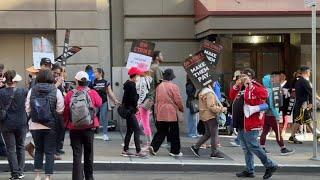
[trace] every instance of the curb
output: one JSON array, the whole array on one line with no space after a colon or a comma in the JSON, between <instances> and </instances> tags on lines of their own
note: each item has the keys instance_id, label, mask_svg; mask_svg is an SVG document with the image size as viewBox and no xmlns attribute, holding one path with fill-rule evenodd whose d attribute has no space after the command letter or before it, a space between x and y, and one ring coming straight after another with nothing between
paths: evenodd
<instances>
[{"instance_id":1,"label":"curb","mask_svg":"<svg viewBox=\"0 0 320 180\"><path fill-rule=\"evenodd\" d=\"M144 162L138 162L116 161L95 161L94 166L94 171L164 171L171 172L169 171L180 172L200 171L205 172L241 172L244 168L245 164L229 163L185 163L151 162L146 163ZM291 173L292 172L320 172L320 165L297 165L279 164L279 172ZM60 161L55 163L55 171L72 171L72 161ZM25 168L26 172L33 171L33 161L26 161ZM8 170L9 168L7 162L2 161L0 164L0 170ZM255 170L258 172L264 172L265 168L261 164L257 164Z\"/></svg>"}]
</instances>

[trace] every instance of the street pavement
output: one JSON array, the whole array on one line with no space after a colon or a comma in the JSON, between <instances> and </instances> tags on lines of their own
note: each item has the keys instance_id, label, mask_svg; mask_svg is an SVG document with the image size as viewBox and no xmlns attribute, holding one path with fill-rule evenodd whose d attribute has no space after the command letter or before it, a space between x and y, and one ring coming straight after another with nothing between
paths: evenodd
<instances>
[{"instance_id":1,"label":"street pavement","mask_svg":"<svg viewBox=\"0 0 320 180\"><path fill-rule=\"evenodd\" d=\"M122 150L122 146L124 133L118 132L110 132L111 141L106 142L101 139L101 135L96 135L94 149L95 171L116 171L120 170L149 171L203 171L226 172L233 172L243 170L244 164L244 158L242 149L239 147L231 147L230 142L235 137L227 136L221 136L220 140L222 146L220 149L225 155L225 160L213 160L209 158L210 154L210 149L200 150L201 158L196 158L188 148L198 140L189 138L182 135L181 139L184 156L180 158L169 157L167 148L161 148L156 156L150 156L144 159L132 157L132 158L119 156ZM292 145L285 142L288 148L295 149L296 153L290 156L280 156L280 149L272 135L268 138L267 145L267 149L271 151L271 159L278 163L281 168L280 172L320 172L320 161L314 161L309 159L312 157L312 147L311 134L307 134L304 138L306 141L301 145ZM70 141L67 133L65 140L65 144L64 149L67 153L62 156L62 161L56 161L56 171L70 171L72 166L72 151L70 145ZM26 170L31 172L33 162L29 156L27 156L27 165ZM2 160L0 163L0 172L7 170L7 161ZM258 167L256 171L261 172L265 170L257 158L254 159ZM289 139L287 134L285 140ZM145 140L143 136L141 140ZM132 152L136 151L133 148ZM28 137L27 143L30 139Z\"/></svg>"},{"instance_id":2,"label":"street pavement","mask_svg":"<svg viewBox=\"0 0 320 180\"><path fill-rule=\"evenodd\" d=\"M135 172L130 171L126 172L120 171L109 171L107 172L101 172L95 173L95 180L142 180L192 180L196 179L203 180L237 180L238 178L232 173L215 173L209 172L207 173L191 172ZM290 174L286 173L275 173L271 179L274 180L319 180L320 174L291 173ZM54 180L71 180L71 173L64 173L58 172L52 176ZM256 174L256 178L252 178L252 180L262 180L263 173ZM0 180L8 179L8 175L4 173L0 173ZM33 174L26 174L25 180L34 180Z\"/></svg>"}]
</instances>

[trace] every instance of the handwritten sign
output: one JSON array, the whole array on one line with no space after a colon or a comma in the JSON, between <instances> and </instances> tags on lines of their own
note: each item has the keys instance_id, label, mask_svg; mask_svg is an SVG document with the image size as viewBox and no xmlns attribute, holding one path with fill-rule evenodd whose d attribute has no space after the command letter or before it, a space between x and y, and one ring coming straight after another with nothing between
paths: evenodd
<instances>
[{"instance_id":1,"label":"handwritten sign","mask_svg":"<svg viewBox=\"0 0 320 180\"><path fill-rule=\"evenodd\" d=\"M130 69L132 67L137 67L145 71L148 71L150 68L154 51L155 45L154 43L143 40L134 40L132 44L131 51L129 54L127 63L126 68Z\"/></svg>"},{"instance_id":2,"label":"handwritten sign","mask_svg":"<svg viewBox=\"0 0 320 180\"><path fill-rule=\"evenodd\" d=\"M32 38L33 48L33 64L36 69L40 69L40 62L42 58L47 58L51 59L52 63L54 63L54 48L53 44L51 40L43 36L41 37L34 37Z\"/></svg>"},{"instance_id":3,"label":"handwritten sign","mask_svg":"<svg viewBox=\"0 0 320 180\"><path fill-rule=\"evenodd\" d=\"M222 52L223 47L222 45L215 43L214 43L210 41L206 40L202 43L201 48L206 56L209 62L209 68L211 69L215 69L219 61L221 50Z\"/></svg>"},{"instance_id":4,"label":"handwritten sign","mask_svg":"<svg viewBox=\"0 0 320 180\"><path fill-rule=\"evenodd\" d=\"M201 89L210 85L213 83L213 78L210 71L209 64L208 60L207 60L206 56L203 51L201 51L192 56L187 58L184 63L183 66L187 73L189 77L195 86L196 88Z\"/></svg>"}]
</instances>

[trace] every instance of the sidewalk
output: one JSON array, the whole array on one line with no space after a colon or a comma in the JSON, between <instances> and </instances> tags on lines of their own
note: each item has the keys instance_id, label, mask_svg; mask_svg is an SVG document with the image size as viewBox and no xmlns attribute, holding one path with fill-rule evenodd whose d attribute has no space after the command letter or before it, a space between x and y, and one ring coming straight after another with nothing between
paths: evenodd
<instances>
[{"instance_id":1,"label":"sidewalk","mask_svg":"<svg viewBox=\"0 0 320 180\"><path fill-rule=\"evenodd\" d=\"M112 141L106 142L98 138L102 135L96 135L95 142L95 155L94 153L95 167L95 171L120 170L138 170L169 171L239 171L243 169L244 163L244 157L242 149L239 147L231 147L229 142L234 138L229 136L221 136L221 143L222 147L220 149L226 156L224 160L212 160L209 158L210 154L210 149L200 150L201 158L197 158L194 156L189 148L189 147L198 140L184 137L181 137L183 157L177 158L169 157L167 148L161 148L157 155L158 156L150 156L144 159L131 157L133 158L119 156L122 149L121 143L123 143L123 135L119 132L110 132L110 137ZM311 140L311 135L307 135L304 144L300 145L292 145L285 142L288 148L297 150L295 154L290 156L281 156L279 147L273 137L269 137L267 143L267 148L271 153L270 157L282 167L280 171L291 172L320 172L320 161L314 161L309 159L312 157L312 142L307 140ZM56 161L56 171L67 171L71 170L72 164L72 152L68 135L66 135L64 150L66 151L66 154L62 156L63 161ZM27 158L27 170L32 170L32 166L33 162L29 156ZM7 168L7 161L0 161L0 169ZM257 165L261 167L261 163L255 158ZM257 167L257 171L261 171L265 169ZM144 136L140 138L144 141ZM131 152L136 152L133 148ZM289 139L285 136L285 140Z\"/></svg>"}]
</instances>

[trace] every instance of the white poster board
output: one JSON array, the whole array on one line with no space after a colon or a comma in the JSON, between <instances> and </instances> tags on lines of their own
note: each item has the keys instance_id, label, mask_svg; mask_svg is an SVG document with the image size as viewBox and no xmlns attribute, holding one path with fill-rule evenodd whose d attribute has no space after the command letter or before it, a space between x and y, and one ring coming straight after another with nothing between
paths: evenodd
<instances>
[{"instance_id":1,"label":"white poster board","mask_svg":"<svg viewBox=\"0 0 320 180\"><path fill-rule=\"evenodd\" d=\"M36 69L40 69L40 63L41 59L45 57L51 59L51 62L54 63L54 56L53 43L47 38L42 36L40 37L34 37L32 38L33 46L33 64Z\"/></svg>"},{"instance_id":2,"label":"white poster board","mask_svg":"<svg viewBox=\"0 0 320 180\"><path fill-rule=\"evenodd\" d=\"M127 63L126 68L129 69L133 67L137 67L141 69L141 70L148 71L150 68L152 61L152 57L136 53L132 52L129 53L129 54Z\"/></svg>"}]
</instances>

